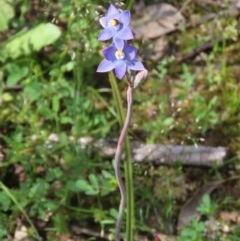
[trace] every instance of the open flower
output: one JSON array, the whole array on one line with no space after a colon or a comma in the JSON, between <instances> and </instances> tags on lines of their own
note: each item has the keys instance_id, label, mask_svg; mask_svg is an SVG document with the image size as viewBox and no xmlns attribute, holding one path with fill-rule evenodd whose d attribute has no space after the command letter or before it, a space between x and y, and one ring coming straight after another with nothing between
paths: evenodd
<instances>
[{"instance_id":1,"label":"open flower","mask_svg":"<svg viewBox=\"0 0 240 241\"><path fill-rule=\"evenodd\" d=\"M121 11L112 4L110 4L106 16L102 17L99 21L103 28L104 28L100 33L98 39L98 40L103 41L108 40L112 38L114 43L121 46L123 49L124 41L124 40L128 40L133 39L133 34L131 29L129 25L131 19L130 12L127 10Z\"/></svg>"},{"instance_id":2,"label":"open flower","mask_svg":"<svg viewBox=\"0 0 240 241\"><path fill-rule=\"evenodd\" d=\"M123 47L121 44L117 46L114 44L104 49L103 52L104 57L105 57L99 65L97 71L98 72L107 72L112 70L115 69L115 73L118 78L122 79L128 70L133 70L140 71L145 69L142 63L136 59L137 49L134 47L124 42L124 43Z\"/></svg>"}]
</instances>

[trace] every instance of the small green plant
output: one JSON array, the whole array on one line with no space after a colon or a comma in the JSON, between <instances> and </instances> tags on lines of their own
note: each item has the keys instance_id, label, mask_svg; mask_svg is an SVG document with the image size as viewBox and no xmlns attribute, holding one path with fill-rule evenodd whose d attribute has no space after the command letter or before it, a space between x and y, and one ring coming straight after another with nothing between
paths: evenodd
<instances>
[{"instance_id":1,"label":"small green plant","mask_svg":"<svg viewBox=\"0 0 240 241\"><path fill-rule=\"evenodd\" d=\"M207 237L206 236L207 230L211 228L207 227L211 225L211 221L209 225L208 224L209 222L197 221L199 220L193 219L189 225L182 230L179 238L178 241L189 241L187 240L196 241L205 241ZM211 200L210 195L206 194L205 194L202 199L202 203L200 205L197 209L201 214L207 216L207 218L211 219L216 212L218 207L218 205ZM216 238L218 234L218 230L215 231L217 232L212 235ZM215 221L213 225L215 226Z\"/></svg>"},{"instance_id":2,"label":"small green plant","mask_svg":"<svg viewBox=\"0 0 240 241\"><path fill-rule=\"evenodd\" d=\"M197 212L198 210L202 215L211 216L215 214L218 208L218 205L211 200L210 195L206 194L203 197L201 205L197 208Z\"/></svg>"},{"instance_id":3,"label":"small green plant","mask_svg":"<svg viewBox=\"0 0 240 241\"><path fill-rule=\"evenodd\" d=\"M184 228L181 232L180 237L179 235L178 241L204 241L204 234L205 226L203 222L195 220L192 220L192 221L189 226Z\"/></svg>"}]
</instances>

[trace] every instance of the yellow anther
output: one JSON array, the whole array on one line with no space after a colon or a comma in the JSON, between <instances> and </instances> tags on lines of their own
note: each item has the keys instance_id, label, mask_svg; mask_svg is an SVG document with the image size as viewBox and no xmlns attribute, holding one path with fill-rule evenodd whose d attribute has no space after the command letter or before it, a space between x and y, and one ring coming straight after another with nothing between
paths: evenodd
<instances>
[{"instance_id":1,"label":"yellow anther","mask_svg":"<svg viewBox=\"0 0 240 241\"><path fill-rule=\"evenodd\" d=\"M113 26L118 26L119 25L119 21L115 19L111 19L113 20L110 20L110 24Z\"/></svg>"},{"instance_id":2,"label":"yellow anther","mask_svg":"<svg viewBox=\"0 0 240 241\"><path fill-rule=\"evenodd\" d=\"M123 51L121 50L117 50L115 53L116 58L119 59L124 59L125 55Z\"/></svg>"}]
</instances>

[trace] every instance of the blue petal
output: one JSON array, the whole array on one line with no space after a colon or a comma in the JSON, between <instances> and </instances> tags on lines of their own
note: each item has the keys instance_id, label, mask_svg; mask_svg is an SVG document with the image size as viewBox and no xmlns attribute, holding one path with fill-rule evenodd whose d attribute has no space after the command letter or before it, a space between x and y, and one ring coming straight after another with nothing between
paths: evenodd
<instances>
[{"instance_id":1,"label":"blue petal","mask_svg":"<svg viewBox=\"0 0 240 241\"><path fill-rule=\"evenodd\" d=\"M131 61L135 59L137 53L137 49L133 46L129 45L125 45L124 51L126 55L126 59L127 59Z\"/></svg>"},{"instance_id":2,"label":"blue petal","mask_svg":"<svg viewBox=\"0 0 240 241\"><path fill-rule=\"evenodd\" d=\"M132 31L130 27L124 26L122 29L117 32L118 37L120 37L120 38L125 40L129 40L134 38Z\"/></svg>"},{"instance_id":3,"label":"blue petal","mask_svg":"<svg viewBox=\"0 0 240 241\"><path fill-rule=\"evenodd\" d=\"M102 16L99 20L100 23L103 28L107 28L108 26L108 19L105 15L103 18Z\"/></svg>"},{"instance_id":4,"label":"blue petal","mask_svg":"<svg viewBox=\"0 0 240 241\"><path fill-rule=\"evenodd\" d=\"M140 61L135 60L128 63L128 68L132 70L137 70L142 71L140 70L145 70L144 66L143 65Z\"/></svg>"},{"instance_id":5,"label":"blue petal","mask_svg":"<svg viewBox=\"0 0 240 241\"><path fill-rule=\"evenodd\" d=\"M115 35L113 38L113 41L116 47L116 49L121 50L123 50L124 46L124 40Z\"/></svg>"},{"instance_id":6,"label":"blue petal","mask_svg":"<svg viewBox=\"0 0 240 241\"><path fill-rule=\"evenodd\" d=\"M110 28L106 28L102 30L99 35L98 40L103 41L108 40L113 37L114 33L115 33L114 29Z\"/></svg>"},{"instance_id":7,"label":"blue petal","mask_svg":"<svg viewBox=\"0 0 240 241\"><path fill-rule=\"evenodd\" d=\"M115 66L114 65L112 62L105 59L99 64L99 65L96 72L107 72L113 69L114 69Z\"/></svg>"},{"instance_id":8,"label":"blue petal","mask_svg":"<svg viewBox=\"0 0 240 241\"><path fill-rule=\"evenodd\" d=\"M119 12L118 8L117 8L112 4L110 4L110 5L107 12L107 17L110 21L111 18L119 18L119 16L120 12Z\"/></svg>"},{"instance_id":9,"label":"blue petal","mask_svg":"<svg viewBox=\"0 0 240 241\"><path fill-rule=\"evenodd\" d=\"M123 61L118 61L116 62L115 63L115 73L117 77L117 78L122 79L124 76L126 72L127 68L127 64Z\"/></svg>"},{"instance_id":10,"label":"blue petal","mask_svg":"<svg viewBox=\"0 0 240 241\"><path fill-rule=\"evenodd\" d=\"M105 58L109 61L113 61L112 62L116 60L115 54L116 50L116 47L113 45L112 45L108 47L103 50L103 54Z\"/></svg>"},{"instance_id":11,"label":"blue petal","mask_svg":"<svg viewBox=\"0 0 240 241\"><path fill-rule=\"evenodd\" d=\"M119 21L125 25L129 25L130 21L131 21L131 17L130 12L129 10L124 10L124 11L120 13L119 20Z\"/></svg>"}]
</instances>

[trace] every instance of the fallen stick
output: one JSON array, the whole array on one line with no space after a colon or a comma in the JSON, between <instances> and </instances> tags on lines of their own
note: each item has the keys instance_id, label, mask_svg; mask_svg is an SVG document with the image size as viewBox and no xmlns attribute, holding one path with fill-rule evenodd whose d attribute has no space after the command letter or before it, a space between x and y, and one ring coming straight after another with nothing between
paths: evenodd
<instances>
[{"instance_id":1,"label":"fallen stick","mask_svg":"<svg viewBox=\"0 0 240 241\"><path fill-rule=\"evenodd\" d=\"M188 61L191 60L201 53L204 52L211 51L215 44L219 44L224 42L225 41L226 46L230 46L232 44L239 43L236 41L238 41L237 39L235 40L231 38L226 38L220 37L215 40L209 40L204 43L201 45L197 47L191 52L183 55L181 54L176 54L176 62L179 63L184 61Z\"/></svg>"},{"instance_id":2,"label":"fallen stick","mask_svg":"<svg viewBox=\"0 0 240 241\"><path fill-rule=\"evenodd\" d=\"M240 1L236 1L238 2L232 3L229 7L229 8L219 11L216 13L210 13L198 19L191 21L184 26L185 30L187 28L193 28L204 23L215 19L221 17L234 18L238 16L240 11ZM181 31L181 27L180 27L175 30L177 31Z\"/></svg>"},{"instance_id":3,"label":"fallen stick","mask_svg":"<svg viewBox=\"0 0 240 241\"><path fill-rule=\"evenodd\" d=\"M183 165L212 167L210 166L222 166L228 155L228 149L224 147L195 146L175 145L144 144L133 142L132 145L132 157L134 163L149 162L153 163L156 165L172 165L177 163L181 163ZM83 148L85 148L91 144L99 154L103 156L112 157L114 156L116 146L116 142L112 140L105 140L95 141L91 138L80 138L79 142L80 142Z\"/></svg>"}]
</instances>

